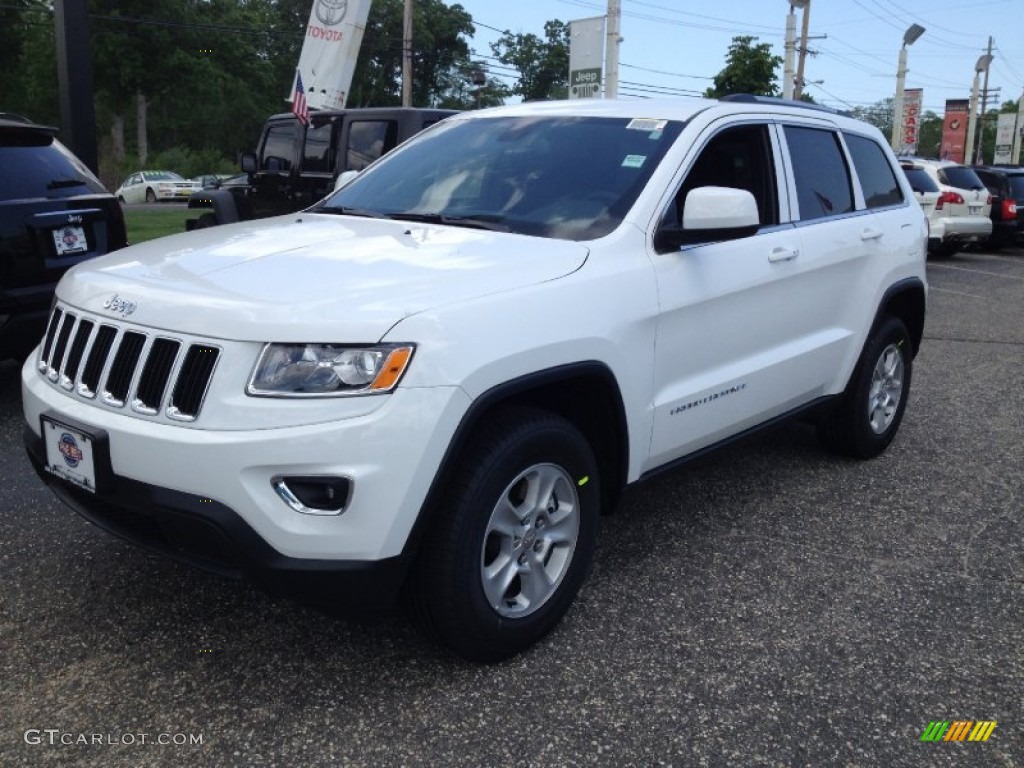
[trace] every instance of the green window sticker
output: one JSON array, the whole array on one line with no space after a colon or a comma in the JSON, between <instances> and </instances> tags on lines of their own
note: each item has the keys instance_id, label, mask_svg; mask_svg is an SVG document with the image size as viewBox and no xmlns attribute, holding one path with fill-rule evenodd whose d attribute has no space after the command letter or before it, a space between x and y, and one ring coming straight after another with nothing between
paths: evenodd
<instances>
[{"instance_id":1,"label":"green window sticker","mask_svg":"<svg viewBox=\"0 0 1024 768\"><path fill-rule=\"evenodd\" d=\"M642 155L631 154L626 156L622 162L622 167L638 169L642 167L646 159L646 156Z\"/></svg>"}]
</instances>

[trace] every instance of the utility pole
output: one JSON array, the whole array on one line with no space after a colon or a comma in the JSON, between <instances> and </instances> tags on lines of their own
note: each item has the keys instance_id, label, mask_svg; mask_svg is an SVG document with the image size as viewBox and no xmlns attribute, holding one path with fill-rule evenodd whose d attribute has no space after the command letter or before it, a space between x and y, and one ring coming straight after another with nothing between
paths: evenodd
<instances>
[{"instance_id":1,"label":"utility pole","mask_svg":"<svg viewBox=\"0 0 1024 768\"><path fill-rule=\"evenodd\" d=\"M97 154L92 62L89 40L89 20L86 0L57 0L54 6L54 17L60 114L62 131L61 138L84 163L95 173L99 172Z\"/></svg>"},{"instance_id":2,"label":"utility pole","mask_svg":"<svg viewBox=\"0 0 1024 768\"><path fill-rule=\"evenodd\" d=\"M412 48L413 26L413 0L405 0L403 23L403 38L402 91L402 107L412 107Z\"/></svg>"},{"instance_id":3,"label":"utility pole","mask_svg":"<svg viewBox=\"0 0 1024 768\"><path fill-rule=\"evenodd\" d=\"M981 164L982 160L981 156L981 148L983 144L983 138L985 122L985 116L988 105L988 93L989 71L992 58L993 38L989 35L987 51L988 61L985 67L982 94L981 117L977 139L979 144L976 151L972 146L972 153L971 164Z\"/></svg>"},{"instance_id":4,"label":"utility pole","mask_svg":"<svg viewBox=\"0 0 1024 768\"><path fill-rule=\"evenodd\" d=\"M802 19L801 40L799 49L798 66L793 91L792 98L799 100L803 92L805 64L808 48L809 22L810 0L803 5Z\"/></svg>"},{"instance_id":5,"label":"utility pole","mask_svg":"<svg viewBox=\"0 0 1024 768\"><path fill-rule=\"evenodd\" d=\"M619 47L622 40L620 31L621 27L621 0L608 0L607 17L606 69L605 78L605 98L616 98L618 94L619 76Z\"/></svg>"}]
</instances>

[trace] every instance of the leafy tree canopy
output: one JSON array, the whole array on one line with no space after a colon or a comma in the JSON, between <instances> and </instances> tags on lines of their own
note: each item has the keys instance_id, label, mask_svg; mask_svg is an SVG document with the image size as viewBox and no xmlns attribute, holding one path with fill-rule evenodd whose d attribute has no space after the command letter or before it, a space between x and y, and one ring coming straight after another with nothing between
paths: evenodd
<instances>
[{"instance_id":1,"label":"leafy tree canopy","mask_svg":"<svg viewBox=\"0 0 1024 768\"><path fill-rule=\"evenodd\" d=\"M533 34L513 33L506 30L498 41L491 44L492 54L503 64L518 70L519 78L511 92L522 97L524 101L531 101L564 98L568 95L569 48L570 37L568 25L558 20L552 20L545 23L545 35L543 39Z\"/></svg>"},{"instance_id":2,"label":"leafy tree canopy","mask_svg":"<svg viewBox=\"0 0 1024 768\"><path fill-rule=\"evenodd\" d=\"M735 36L730 44L726 58L726 66L713 79L714 85L706 90L705 95L710 98L716 98L735 93L746 93L756 95L775 96L779 95L775 70L782 64L782 57L772 54L771 45L767 43L754 43L758 38L750 36Z\"/></svg>"}]
</instances>

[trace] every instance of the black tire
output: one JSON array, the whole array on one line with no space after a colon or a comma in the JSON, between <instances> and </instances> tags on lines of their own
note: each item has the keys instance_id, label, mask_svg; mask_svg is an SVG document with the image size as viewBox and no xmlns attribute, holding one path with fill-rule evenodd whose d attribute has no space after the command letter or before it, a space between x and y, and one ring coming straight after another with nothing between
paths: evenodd
<instances>
[{"instance_id":1,"label":"black tire","mask_svg":"<svg viewBox=\"0 0 1024 768\"><path fill-rule=\"evenodd\" d=\"M860 459L872 458L882 453L892 441L900 425L908 399L912 372L912 343L904 322L894 316L884 316L870 335L849 383L837 406L818 426L819 438L826 449L834 453Z\"/></svg>"},{"instance_id":2,"label":"black tire","mask_svg":"<svg viewBox=\"0 0 1024 768\"><path fill-rule=\"evenodd\" d=\"M525 650L552 630L568 610L588 572L596 540L601 495L597 463L585 438L570 422L556 415L534 409L516 408L502 412L483 427L457 465L431 519L431 527L421 546L409 593L415 615L430 636L460 656L473 661L492 662L503 660Z\"/></svg>"},{"instance_id":3,"label":"black tire","mask_svg":"<svg viewBox=\"0 0 1024 768\"><path fill-rule=\"evenodd\" d=\"M156 202L156 196L154 192L151 188L147 188L145 198L147 203L152 203Z\"/></svg>"},{"instance_id":4,"label":"black tire","mask_svg":"<svg viewBox=\"0 0 1024 768\"><path fill-rule=\"evenodd\" d=\"M207 228L217 226L216 216L212 213L204 213L198 217L192 230Z\"/></svg>"}]
</instances>

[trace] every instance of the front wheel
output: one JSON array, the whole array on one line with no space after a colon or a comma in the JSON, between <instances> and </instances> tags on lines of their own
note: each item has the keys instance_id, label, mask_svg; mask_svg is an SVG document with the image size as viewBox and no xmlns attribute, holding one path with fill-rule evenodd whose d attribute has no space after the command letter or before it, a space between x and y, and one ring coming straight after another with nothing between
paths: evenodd
<instances>
[{"instance_id":1,"label":"front wheel","mask_svg":"<svg viewBox=\"0 0 1024 768\"><path fill-rule=\"evenodd\" d=\"M146 191L145 198L147 203L152 203L156 202L156 196L154 191L150 187Z\"/></svg>"},{"instance_id":2,"label":"front wheel","mask_svg":"<svg viewBox=\"0 0 1024 768\"><path fill-rule=\"evenodd\" d=\"M826 449L839 454L864 459L871 458L883 452L891 442L899 428L908 399L912 368L912 343L904 322L895 317L886 316L870 336L847 388L835 410L818 427L819 436Z\"/></svg>"},{"instance_id":3,"label":"front wheel","mask_svg":"<svg viewBox=\"0 0 1024 768\"><path fill-rule=\"evenodd\" d=\"M597 462L584 436L563 417L537 410L516 408L490 421L458 464L432 520L432 528L421 548L412 593L413 607L430 635L469 660L491 662L504 659L524 650L547 634L566 613L588 572L596 540L600 501Z\"/></svg>"}]
</instances>

